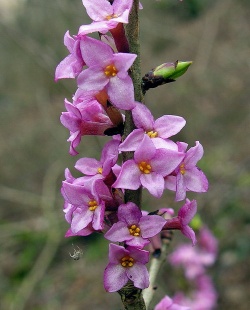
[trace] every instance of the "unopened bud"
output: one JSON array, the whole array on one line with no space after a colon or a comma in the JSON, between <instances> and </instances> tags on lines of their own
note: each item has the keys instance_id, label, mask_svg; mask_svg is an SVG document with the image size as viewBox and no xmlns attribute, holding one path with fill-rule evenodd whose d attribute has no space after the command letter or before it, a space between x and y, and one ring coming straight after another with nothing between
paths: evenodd
<instances>
[{"instance_id":1,"label":"unopened bud","mask_svg":"<svg viewBox=\"0 0 250 310\"><path fill-rule=\"evenodd\" d=\"M178 60L174 63L165 63L148 72L142 79L142 86L144 93L150 88L154 88L161 85L172 82L176 79L184 74L192 63L192 61L188 61L184 62Z\"/></svg>"}]
</instances>

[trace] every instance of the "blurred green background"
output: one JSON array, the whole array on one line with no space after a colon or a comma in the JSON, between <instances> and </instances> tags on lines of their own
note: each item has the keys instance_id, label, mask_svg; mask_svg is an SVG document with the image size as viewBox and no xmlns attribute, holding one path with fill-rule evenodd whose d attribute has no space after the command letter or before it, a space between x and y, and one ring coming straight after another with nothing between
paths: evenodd
<instances>
[{"instance_id":1,"label":"blurred green background","mask_svg":"<svg viewBox=\"0 0 250 310\"><path fill-rule=\"evenodd\" d=\"M76 177L73 165L80 156L72 157L68 154L68 132L59 122L60 113L64 110L64 97L71 98L76 89L75 80L64 80L54 83L54 68L68 54L63 44L64 33L69 29L71 34L76 34L79 26L90 22L80 0L0 0L0 68L1 72L0 83L0 202L1 206L0 235L0 308L4 310L39 309L43 310L120 309L121 305L118 294L107 294L102 287L102 273L107 261L107 242L95 235L85 238L63 238L68 226L64 219L62 208L63 201L60 195L60 185L64 177L64 169L68 166ZM182 115L188 122L176 139L188 142L192 147L198 139L205 148L205 156L199 164L210 180L210 191L205 194L188 196L198 200L200 215L219 240L220 248L217 264L209 270L219 293L218 309L237 310L249 310L250 272L249 260L250 244L250 215L249 211L250 191L250 138L250 106L249 102L250 86L250 2L246 0L185 0L181 2L174 0L150 1L142 0L145 9L141 11L141 49L143 73L164 62L179 60L194 60L187 74L174 83L149 91L146 98L146 103L156 118L164 114ZM98 156L105 139L84 137L79 148L81 156ZM145 194L144 203L147 210L161 206L180 207L173 203L173 194L168 192L157 202ZM68 257L73 251L72 243L82 249L85 254L78 262ZM166 287L171 288L171 277L166 273ZM175 242L181 237L176 233Z\"/></svg>"}]
</instances>

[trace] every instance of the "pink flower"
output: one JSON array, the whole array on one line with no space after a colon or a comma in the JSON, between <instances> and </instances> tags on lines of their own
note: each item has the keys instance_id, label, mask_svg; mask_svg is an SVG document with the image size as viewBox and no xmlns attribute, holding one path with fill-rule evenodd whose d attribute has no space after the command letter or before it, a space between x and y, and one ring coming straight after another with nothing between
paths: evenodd
<instances>
[{"instance_id":1,"label":"pink flower","mask_svg":"<svg viewBox=\"0 0 250 310\"><path fill-rule=\"evenodd\" d=\"M170 137L178 133L185 125L186 121L182 117L171 115L165 115L161 117L156 120L154 120L153 116L148 108L142 103L136 102L136 107L132 111L133 118L135 125L138 129L133 130L119 147L119 151L135 151L145 135L149 136L157 149L160 148L165 148L174 150L178 151L178 146L172 141L168 139Z\"/></svg>"},{"instance_id":2,"label":"pink flower","mask_svg":"<svg viewBox=\"0 0 250 310\"><path fill-rule=\"evenodd\" d=\"M105 186L100 179L93 184L87 184L86 182L86 187L80 185L68 183L64 181L62 187L62 193L71 210L66 211L70 212L72 217L71 222L71 232L75 234L84 229L91 223L94 230L102 230L104 225L103 220L104 220L105 204L101 197L111 196L106 186Z\"/></svg>"},{"instance_id":3,"label":"pink flower","mask_svg":"<svg viewBox=\"0 0 250 310\"><path fill-rule=\"evenodd\" d=\"M165 178L165 187L171 190L176 190L176 201L180 201L186 198L186 191L201 192L206 192L208 189L208 181L205 175L196 165L198 161L202 158L203 154L203 148L201 144L196 140L196 145L188 150L183 160L177 169L176 169L174 174ZM177 142L179 152L185 152L186 148L187 148L187 144L183 142Z\"/></svg>"},{"instance_id":4,"label":"pink flower","mask_svg":"<svg viewBox=\"0 0 250 310\"><path fill-rule=\"evenodd\" d=\"M111 169L115 164L118 158L118 147L120 142L117 140L112 140L108 142L107 142L103 148L101 157L100 161L97 160L93 158L83 158L79 159L76 163L75 168L81 172L86 175L93 176L97 175L98 173L103 179L107 177L111 170Z\"/></svg>"},{"instance_id":5,"label":"pink flower","mask_svg":"<svg viewBox=\"0 0 250 310\"><path fill-rule=\"evenodd\" d=\"M65 99L65 106L68 112L63 112L60 118L61 123L70 131L70 136L68 140L66 140L70 142L70 149L69 154L74 155L78 154L75 148L79 145L82 136L87 135L104 135L104 131L109 128L114 126L107 115L105 114L104 110L100 104L96 101L89 102L88 105L77 106L71 103Z\"/></svg>"},{"instance_id":6,"label":"pink flower","mask_svg":"<svg viewBox=\"0 0 250 310\"><path fill-rule=\"evenodd\" d=\"M99 31L97 32L105 33L111 29L115 28L118 23L128 23L128 18L133 2L132 0L114 0L112 4L106 0L82 0L84 6L85 6L87 13L93 21L90 25L84 25L79 28L78 35L88 34L89 33Z\"/></svg>"},{"instance_id":7,"label":"pink flower","mask_svg":"<svg viewBox=\"0 0 250 310\"><path fill-rule=\"evenodd\" d=\"M149 192L154 196L158 198L162 196L164 188L164 177L171 173L179 164L183 160L184 154L179 152L165 149L156 149L151 139L146 135L145 135L141 143L134 153L134 159L128 160L123 164L119 175L116 181L112 186L116 188L129 189L135 190L142 186L148 189Z\"/></svg>"},{"instance_id":8,"label":"pink flower","mask_svg":"<svg viewBox=\"0 0 250 310\"><path fill-rule=\"evenodd\" d=\"M69 55L60 62L56 68L55 77L55 81L58 81L58 79L67 78L74 78L81 72L83 67L85 64L82 58L80 47L80 42L81 38L74 38L70 36L69 32L68 30L65 34L64 39L64 44L67 48L70 53L70 55Z\"/></svg>"},{"instance_id":9,"label":"pink flower","mask_svg":"<svg viewBox=\"0 0 250 310\"><path fill-rule=\"evenodd\" d=\"M182 206L178 213L178 216L168 220L167 221L163 229L173 230L175 229L179 229L182 233L184 235L188 238L192 240L193 245L195 245L196 241L195 233L194 232L192 228L188 226L189 223L196 213L197 211L197 205L196 200L189 201L189 199L186 199L186 203Z\"/></svg>"},{"instance_id":10,"label":"pink flower","mask_svg":"<svg viewBox=\"0 0 250 310\"><path fill-rule=\"evenodd\" d=\"M149 277L147 269L145 265L149 260L149 252L147 251L138 249L134 247L129 247L125 248L114 244L109 244L109 263L105 269L104 274L104 286L107 292L114 292L120 290L129 280L133 282L135 287L142 289L148 288L149 284Z\"/></svg>"},{"instance_id":11,"label":"pink flower","mask_svg":"<svg viewBox=\"0 0 250 310\"><path fill-rule=\"evenodd\" d=\"M191 310L191 308L183 306L180 305L174 302L170 297L166 296L155 306L154 310Z\"/></svg>"},{"instance_id":12,"label":"pink flower","mask_svg":"<svg viewBox=\"0 0 250 310\"><path fill-rule=\"evenodd\" d=\"M120 109L127 110L133 109L135 105L134 98L134 89L132 81L127 72L138 55L126 53L114 53L110 46L98 40L88 37L83 37L81 41L81 49L84 61L89 68L86 69L79 75L77 80L79 88L85 91L97 90L98 91L105 89L112 104Z\"/></svg>"},{"instance_id":13,"label":"pink flower","mask_svg":"<svg viewBox=\"0 0 250 310\"><path fill-rule=\"evenodd\" d=\"M139 248L143 248L147 244L150 242L148 238L152 237L160 232L166 221L161 216L155 215L149 215L143 216L141 211L133 202L128 202L127 204L123 204L119 206L118 211L118 222L113 225L104 237L109 240L115 242L121 242L125 241L127 245L132 246Z\"/></svg>"}]
</instances>

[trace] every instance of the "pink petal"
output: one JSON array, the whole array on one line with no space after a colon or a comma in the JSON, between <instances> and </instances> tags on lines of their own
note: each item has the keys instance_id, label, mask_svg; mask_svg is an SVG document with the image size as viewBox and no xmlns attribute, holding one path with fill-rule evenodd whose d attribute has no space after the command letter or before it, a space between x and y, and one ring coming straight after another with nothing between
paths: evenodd
<instances>
[{"instance_id":1,"label":"pink petal","mask_svg":"<svg viewBox=\"0 0 250 310\"><path fill-rule=\"evenodd\" d=\"M120 221L114 224L113 225L104 236L107 239L113 242L121 242L129 240L133 238L134 237L130 234L127 226L126 223Z\"/></svg>"},{"instance_id":2,"label":"pink petal","mask_svg":"<svg viewBox=\"0 0 250 310\"><path fill-rule=\"evenodd\" d=\"M136 127L139 128L143 128L145 132L146 131L149 131L153 129L154 124L154 120L153 116L148 108L143 104L139 102L136 102L136 106L135 107L132 111L133 119Z\"/></svg>"},{"instance_id":3,"label":"pink petal","mask_svg":"<svg viewBox=\"0 0 250 310\"><path fill-rule=\"evenodd\" d=\"M82 2L86 9L88 15L95 21L100 21L106 19L106 17L113 14L113 8L109 1L105 0L82 0Z\"/></svg>"},{"instance_id":4,"label":"pink petal","mask_svg":"<svg viewBox=\"0 0 250 310\"><path fill-rule=\"evenodd\" d=\"M104 287L106 291L110 292L114 292L119 290L120 289L127 283L128 279L127 275L126 274L126 269L119 264L107 264L109 265L105 268L104 275Z\"/></svg>"},{"instance_id":5,"label":"pink petal","mask_svg":"<svg viewBox=\"0 0 250 310\"><path fill-rule=\"evenodd\" d=\"M126 203L128 204L123 204L119 206L118 211L118 217L119 221L122 221L126 223L128 227L129 226L134 224L136 225L138 224L142 216L142 214L140 210L137 205L131 202Z\"/></svg>"},{"instance_id":6,"label":"pink petal","mask_svg":"<svg viewBox=\"0 0 250 310\"><path fill-rule=\"evenodd\" d=\"M185 180L182 174L180 172L178 175L177 173L176 180L176 195L175 199L176 201L180 201L184 199L185 199L186 195L186 191Z\"/></svg>"},{"instance_id":7,"label":"pink petal","mask_svg":"<svg viewBox=\"0 0 250 310\"><path fill-rule=\"evenodd\" d=\"M155 155L157 151L153 143L149 137L148 135L144 135L143 139L139 146L136 150L134 154L134 158L136 163L138 163L138 164L143 161L148 162L150 162Z\"/></svg>"},{"instance_id":8,"label":"pink petal","mask_svg":"<svg viewBox=\"0 0 250 310\"><path fill-rule=\"evenodd\" d=\"M206 192L208 189L208 181L204 173L196 167L194 167L190 170L187 170L184 176L185 182L186 189L194 192Z\"/></svg>"},{"instance_id":9,"label":"pink petal","mask_svg":"<svg viewBox=\"0 0 250 310\"><path fill-rule=\"evenodd\" d=\"M154 125L154 129L158 132L159 136L164 139L168 138L176 134L184 127L186 123L185 119L179 116L169 115L164 115L156 120Z\"/></svg>"},{"instance_id":10,"label":"pink petal","mask_svg":"<svg viewBox=\"0 0 250 310\"><path fill-rule=\"evenodd\" d=\"M140 179L142 186L143 186L148 189L149 192L154 196L158 198L159 198L162 196L164 188L164 179L161 175L154 172L147 174L142 174L140 178Z\"/></svg>"},{"instance_id":11,"label":"pink petal","mask_svg":"<svg viewBox=\"0 0 250 310\"><path fill-rule=\"evenodd\" d=\"M80 43L80 46L83 58L85 62L88 67L99 66L103 68L103 69L109 64L113 62L113 51L111 47L105 43L102 42L93 38L85 36L86 37L83 37Z\"/></svg>"},{"instance_id":12,"label":"pink petal","mask_svg":"<svg viewBox=\"0 0 250 310\"><path fill-rule=\"evenodd\" d=\"M143 129L134 129L119 146L119 151L123 152L126 151L135 151L143 139L145 133Z\"/></svg>"},{"instance_id":13,"label":"pink petal","mask_svg":"<svg viewBox=\"0 0 250 310\"><path fill-rule=\"evenodd\" d=\"M141 184L140 179L141 172L140 171L138 165L133 161L135 160L128 160L123 164L119 175L117 179L113 185L111 186L114 188L119 188L130 189L135 190L139 188Z\"/></svg>"},{"instance_id":14,"label":"pink petal","mask_svg":"<svg viewBox=\"0 0 250 310\"><path fill-rule=\"evenodd\" d=\"M180 216L182 225L187 225L191 220L193 218L197 211L197 204L196 200L192 200L191 203L187 198L186 202L179 211L178 214L178 216L179 218Z\"/></svg>"},{"instance_id":15,"label":"pink petal","mask_svg":"<svg viewBox=\"0 0 250 310\"><path fill-rule=\"evenodd\" d=\"M196 165L198 161L202 158L204 151L202 145L197 141L196 140L196 145L188 150L184 161L185 163L186 168L192 167Z\"/></svg>"},{"instance_id":16,"label":"pink petal","mask_svg":"<svg viewBox=\"0 0 250 310\"><path fill-rule=\"evenodd\" d=\"M134 282L134 286L138 288L143 289L147 288L149 285L149 275L147 269L145 265L139 262L136 262L133 267L129 268L126 269L126 273L128 278L132 281Z\"/></svg>"},{"instance_id":17,"label":"pink petal","mask_svg":"<svg viewBox=\"0 0 250 310\"><path fill-rule=\"evenodd\" d=\"M90 68L86 69L80 73L77 79L78 87L83 90L87 91L96 90L101 90L106 86L109 81L109 80L105 75L103 71L99 68L95 67L96 68Z\"/></svg>"},{"instance_id":18,"label":"pink petal","mask_svg":"<svg viewBox=\"0 0 250 310\"><path fill-rule=\"evenodd\" d=\"M113 105L120 109L125 110L130 110L134 108L135 107L134 94L134 89L132 81L130 77L128 75L127 77L122 79L118 78L118 76L109 79L109 83L106 88L111 102L113 103Z\"/></svg>"},{"instance_id":19,"label":"pink petal","mask_svg":"<svg viewBox=\"0 0 250 310\"><path fill-rule=\"evenodd\" d=\"M184 235L188 238L191 239L191 240L194 246L196 243L196 238L195 233L192 228L191 228L188 226L184 226L182 230L181 231L183 234Z\"/></svg>"},{"instance_id":20,"label":"pink petal","mask_svg":"<svg viewBox=\"0 0 250 310\"><path fill-rule=\"evenodd\" d=\"M82 158L78 160L75 165L75 168L84 174L89 175L95 175L98 173L97 169L101 167L101 166L100 162L93 158Z\"/></svg>"},{"instance_id":21,"label":"pink petal","mask_svg":"<svg viewBox=\"0 0 250 310\"><path fill-rule=\"evenodd\" d=\"M71 224L71 229L73 233L76 233L82 229L88 226L88 225L92 220L93 216L93 212L91 211L86 207L86 208L81 210L81 212L78 212L74 214Z\"/></svg>"},{"instance_id":22,"label":"pink petal","mask_svg":"<svg viewBox=\"0 0 250 310\"><path fill-rule=\"evenodd\" d=\"M166 221L163 217L156 215L150 215L146 216L143 216L140 221L139 224L139 225L141 229L141 233L143 238L149 238L154 236L160 232L164 225L165 225Z\"/></svg>"}]
</instances>

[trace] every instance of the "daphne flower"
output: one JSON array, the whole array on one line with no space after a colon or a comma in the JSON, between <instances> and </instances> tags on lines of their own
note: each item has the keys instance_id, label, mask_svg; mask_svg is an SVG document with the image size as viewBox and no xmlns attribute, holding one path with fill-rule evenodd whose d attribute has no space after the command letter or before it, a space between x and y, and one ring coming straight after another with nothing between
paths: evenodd
<instances>
[{"instance_id":1,"label":"daphne flower","mask_svg":"<svg viewBox=\"0 0 250 310\"><path fill-rule=\"evenodd\" d=\"M76 163L75 168L81 172L86 175L93 176L100 174L102 178L104 178L110 173L111 169L115 164L118 158L118 147L120 142L117 140L112 140L108 142L107 142L103 148L101 157L100 161L97 160L93 158L83 158L79 159Z\"/></svg>"},{"instance_id":2,"label":"daphne flower","mask_svg":"<svg viewBox=\"0 0 250 310\"><path fill-rule=\"evenodd\" d=\"M114 126L113 125L109 118L105 113L103 108L97 101L93 101L87 105L83 105L82 107L76 106L71 103L67 100L65 100L65 106L68 112L63 112L60 118L61 123L70 131L70 136L68 140L66 140L70 142L70 149L69 154L74 155L78 154L75 148L79 145L82 136L87 135L104 135L104 131L109 128Z\"/></svg>"},{"instance_id":3,"label":"daphne flower","mask_svg":"<svg viewBox=\"0 0 250 310\"><path fill-rule=\"evenodd\" d=\"M138 55L126 53L114 53L110 46L98 40L88 37L83 37L81 41L81 49L84 61L89 68L86 69L79 75L77 80L79 88L85 91L97 90L98 91L105 89L113 105L120 109L127 110L133 109L135 105L134 100L134 89L132 81L127 72Z\"/></svg>"},{"instance_id":4,"label":"daphne flower","mask_svg":"<svg viewBox=\"0 0 250 310\"><path fill-rule=\"evenodd\" d=\"M171 173L179 164L182 160L185 154L178 152L174 151L165 149L156 149L156 148L150 138L146 134L141 143L134 153L134 159L125 161L122 166L121 171L116 181L113 185L114 188L130 189L135 190L142 186L148 189L148 190L154 197L161 198L164 188L164 177Z\"/></svg>"},{"instance_id":5,"label":"daphne flower","mask_svg":"<svg viewBox=\"0 0 250 310\"><path fill-rule=\"evenodd\" d=\"M167 221L163 229L174 230L174 229L178 229L188 238L192 240L193 245L195 245L196 241L195 233L194 232L192 228L188 226L189 223L196 213L197 211L197 205L196 200L189 201L191 200L187 199L186 198L186 203L182 206L178 213L178 216L168 220Z\"/></svg>"},{"instance_id":6,"label":"daphne flower","mask_svg":"<svg viewBox=\"0 0 250 310\"><path fill-rule=\"evenodd\" d=\"M153 116L149 109L142 103L136 102L136 107L132 110L133 120L135 125L138 129L133 130L119 147L119 151L135 151L145 135L149 136L157 149L160 148L165 148L174 150L178 151L178 146L172 141L168 139L170 137L176 134L185 126L186 122L183 117L172 115L165 115L161 117L156 120L154 120Z\"/></svg>"},{"instance_id":7,"label":"daphne flower","mask_svg":"<svg viewBox=\"0 0 250 310\"><path fill-rule=\"evenodd\" d=\"M59 79L66 78L74 78L81 72L83 67L85 64L82 58L80 47L80 42L81 38L74 38L70 36L69 32L68 30L65 34L64 39L64 44L67 48L70 53L70 55L69 55L60 62L56 68L55 77L55 82Z\"/></svg>"},{"instance_id":8,"label":"daphne flower","mask_svg":"<svg viewBox=\"0 0 250 310\"><path fill-rule=\"evenodd\" d=\"M114 244L109 244L109 263L105 269L104 274L104 286L107 292L114 292L120 290L129 280L133 282L135 287L142 289L148 288L149 284L149 275L147 269L145 265L149 260L149 252L147 251L138 249L134 247L129 247L125 248Z\"/></svg>"},{"instance_id":9,"label":"daphne flower","mask_svg":"<svg viewBox=\"0 0 250 310\"><path fill-rule=\"evenodd\" d=\"M173 176L168 176L165 180L165 187L171 190L176 190L176 201L184 200L186 196L186 191L201 192L206 192L208 189L208 181L205 175L196 165L198 161L202 158L203 154L203 148L201 144L196 140L196 145L188 150L183 160L179 166L176 170ZM187 148L187 144L183 142L177 142L179 152L185 152L186 148Z\"/></svg>"},{"instance_id":10,"label":"daphne flower","mask_svg":"<svg viewBox=\"0 0 250 310\"><path fill-rule=\"evenodd\" d=\"M150 242L148 238L152 237L159 233L166 222L161 216L155 215L149 215L143 216L141 211L133 202L128 202L127 204L123 204L119 206L118 213L118 222L113 225L104 237L111 241L116 242L121 242L125 241L127 245L132 246L139 248L143 248L144 246Z\"/></svg>"},{"instance_id":11,"label":"daphne flower","mask_svg":"<svg viewBox=\"0 0 250 310\"><path fill-rule=\"evenodd\" d=\"M98 31L98 32L105 33L111 29L115 28L118 23L128 23L128 18L133 2L132 0L114 0L112 4L106 0L82 0L84 6L85 6L87 13L93 21L90 25L84 25L79 28L78 34L80 35Z\"/></svg>"}]
</instances>

